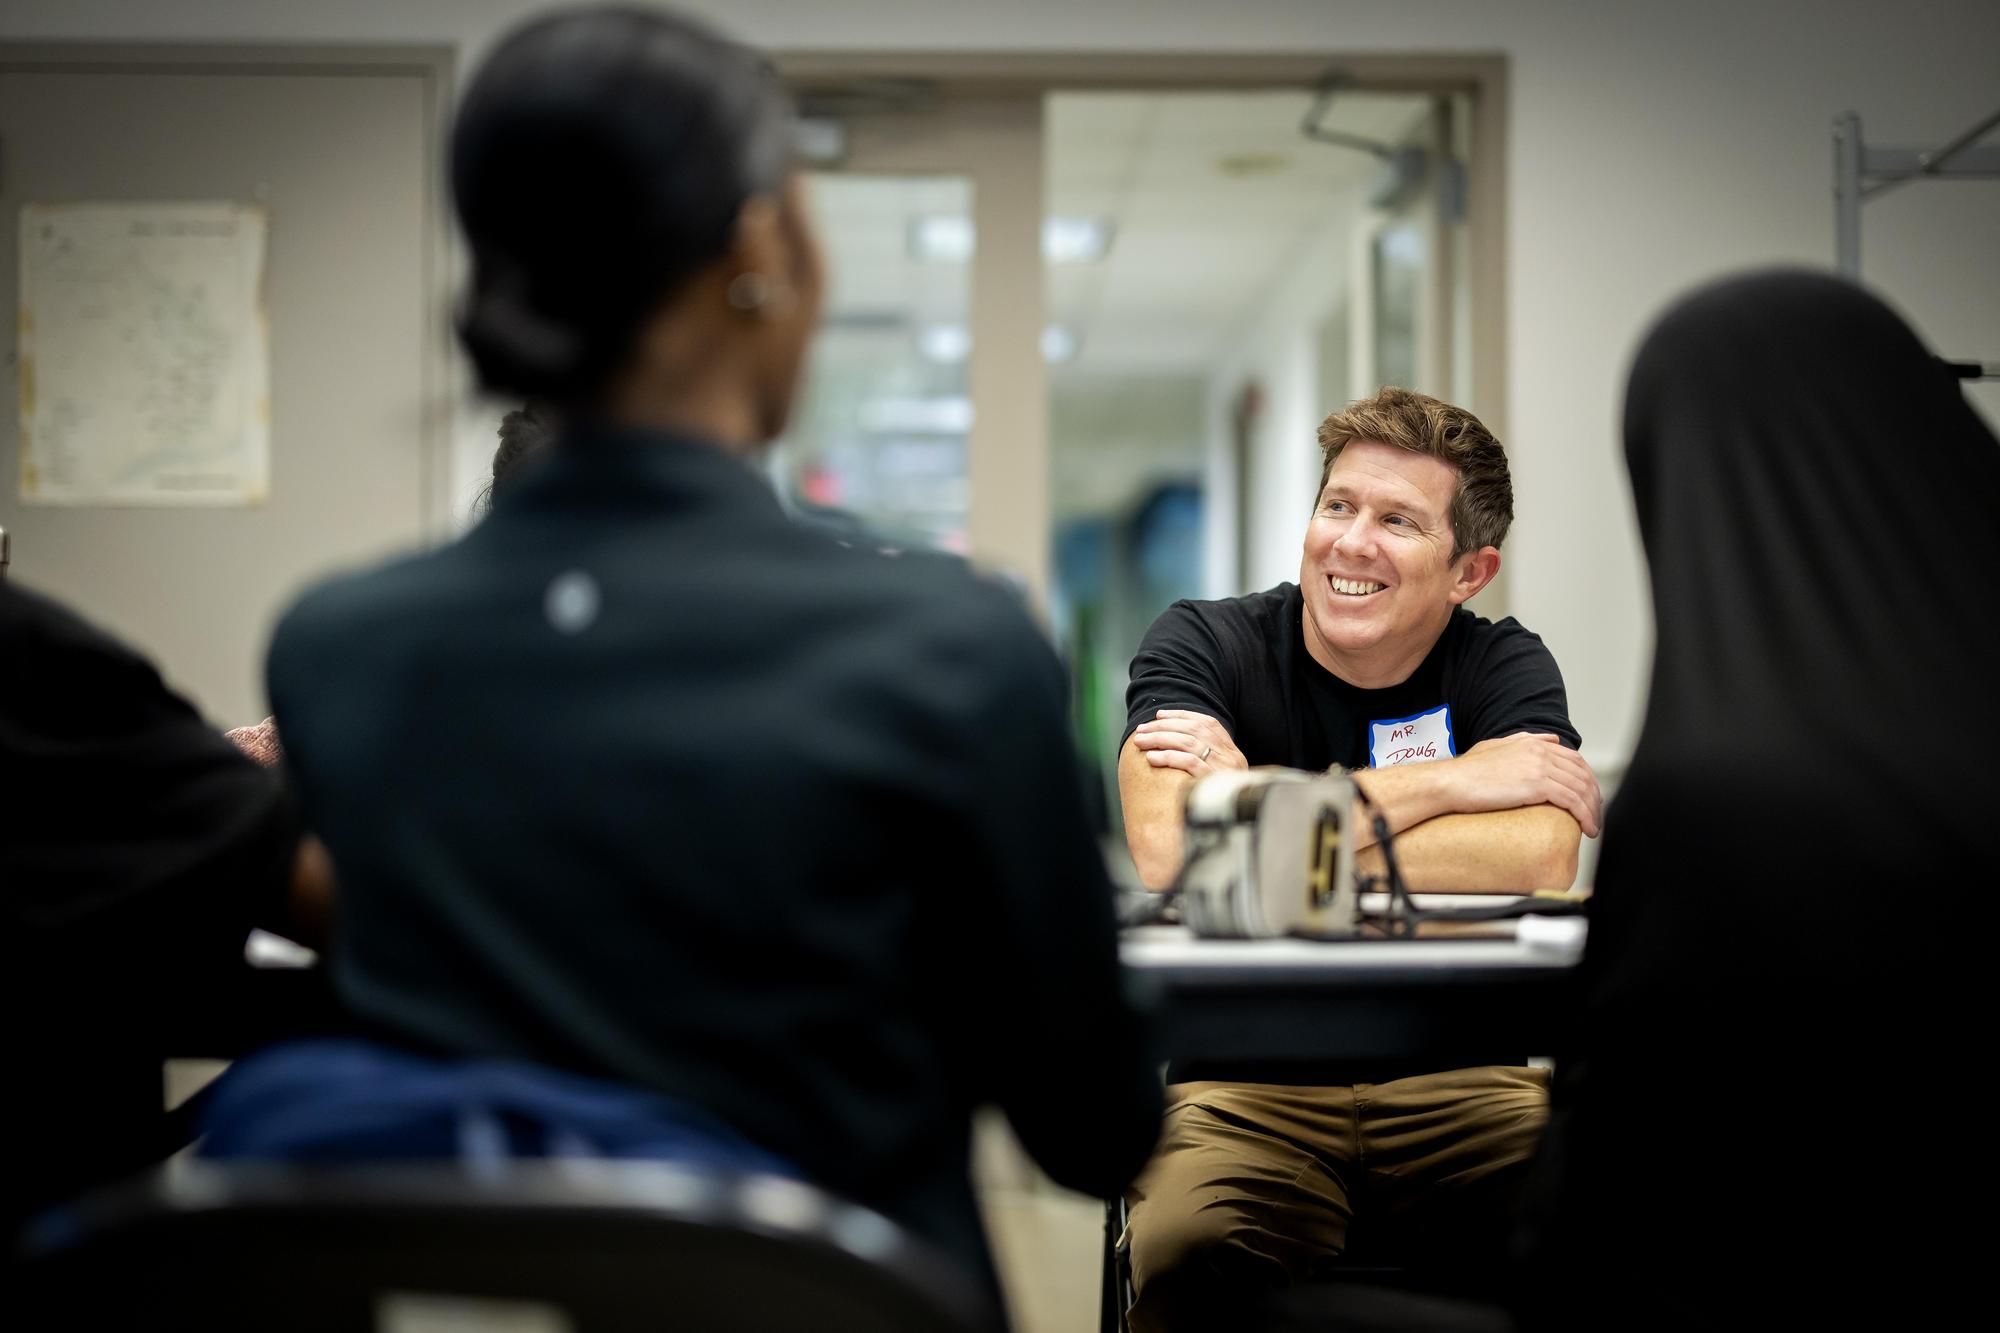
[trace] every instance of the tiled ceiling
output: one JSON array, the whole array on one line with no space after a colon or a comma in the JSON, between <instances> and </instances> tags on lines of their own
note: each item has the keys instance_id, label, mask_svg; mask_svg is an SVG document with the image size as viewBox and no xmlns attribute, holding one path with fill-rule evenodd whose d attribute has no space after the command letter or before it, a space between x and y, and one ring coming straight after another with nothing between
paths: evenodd
<instances>
[{"instance_id":1,"label":"tiled ceiling","mask_svg":"<svg viewBox=\"0 0 2000 1333\"><path fill-rule=\"evenodd\" d=\"M1122 511L1163 480L1199 476L1206 435L1205 383L1333 214L1350 213L1379 170L1369 153L1308 140L1299 129L1312 97L1303 92L1061 93L1049 96L1045 121L1046 214L1103 219L1114 231L1107 255L1095 262L1046 266L1046 316L1075 335L1080 351L1050 375L1052 498L1058 517ZM816 347L808 436L846 438L866 399L964 395L964 366L927 362L917 349L925 327L968 321L969 267L914 256L909 236L916 218L968 213L971 187L963 177L907 177L854 172L823 174L814 182L814 206L832 269L826 328ZM1349 94L1337 98L1323 124L1350 134L1395 144L1417 131L1432 102L1420 96Z\"/></svg>"},{"instance_id":2,"label":"tiled ceiling","mask_svg":"<svg viewBox=\"0 0 2000 1333\"><path fill-rule=\"evenodd\" d=\"M1101 372L1193 373L1209 365L1281 277L1311 230L1373 179L1378 163L1368 153L1307 140L1298 129L1312 98L1302 92L1061 93L1050 96L1046 115L1047 213L1106 219L1115 230L1109 253L1099 262L1050 266L1046 294L1049 318L1077 335L1081 351L1062 377ZM908 244L910 223L919 216L965 211L970 195L963 179L842 175L820 180L814 200L834 273L828 314L835 329L870 330L870 342L915 336L922 324L965 322L967 289L964 266L914 258ZM1335 129L1396 143L1412 131L1430 106L1424 97L1357 93L1337 97L1324 123Z\"/></svg>"},{"instance_id":3,"label":"tiled ceiling","mask_svg":"<svg viewBox=\"0 0 2000 1333\"><path fill-rule=\"evenodd\" d=\"M884 329L899 324L909 335L921 323L966 320L969 290L966 265L921 260L910 254L909 226L920 216L967 214L971 203L971 187L965 178L838 173L818 177L812 187L812 206L829 262L828 320L835 327Z\"/></svg>"},{"instance_id":4,"label":"tiled ceiling","mask_svg":"<svg viewBox=\"0 0 2000 1333\"><path fill-rule=\"evenodd\" d=\"M1047 290L1050 318L1077 328L1082 350L1073 370L1200 371L1211 364L1281 277L1310 233L1372 180L1378 160L1364 152L1308 140L1300 131L1308 93L1223 93L1059 94L1050 99L1047 118L1048 212L1110 218L1117 230L1110 254L1098 264L1051 267ZM1422 97L1354 94L1335 98L1325 125L1392 144L1409 134L1430 106Z\"/></svg>"}]
</instances>

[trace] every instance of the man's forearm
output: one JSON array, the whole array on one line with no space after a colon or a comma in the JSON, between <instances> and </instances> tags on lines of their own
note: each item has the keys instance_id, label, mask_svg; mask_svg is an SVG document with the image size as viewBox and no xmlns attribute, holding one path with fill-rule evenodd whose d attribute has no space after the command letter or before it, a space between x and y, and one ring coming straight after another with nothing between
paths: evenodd
<instances>
[{"instance_id":1,"label":"man's forearm","mask_svg":"<svg viewBox=\"0 0 2000 1333\"><path fill-rule=\"evenodd\" d=\"M1516 892L1567 888L1575 878L1582 815L1596 821L1599 800L1594 777L1580 760L1548 738L1521 736L1486 742L1451 760L1353 772L1353 780L1372 802L1372 808L1357 798L1354 842L1363 872L1381 873L1385 863L1376 845L1375 816L1379 815L1395 838L1398 863L1407 884L1419 891L1464 892Z\"/></svg>"},{"instance_id":2,"label":"man's forearm","mask_svg":"<svg viewBox=\"0 0 2000 1333\"><path fill-rule=\"evenodd\" d=\"M1379 873L1384 865L1376 849L1375 815L1379 815L1393 836L1405 881L1422 891L1515 892L1567 887L1574 878L1579 839L1585 829L1576 812L1596 820L1596 783L1586 767L1548 738L1521 736L1486 742L1454 760L1354 771L1352 778L1369 803L1357 800L1352 832L1361 868ZM1130 739L1119 758L1120 795L1128 844L1143 884L1163 890L1177 876L1184 857L1184 802L1191 777L1179 768L1157 765ZM1591 799L1579 799L1580 786Z\"/></svg>"},{"instance_id":3,"label":"man's forearm","mask_svg":"<svg viewBox=\"0 0 2000 1333\"><path fill-rule=\"evenodd\" d=\"M1458 812L1459 806L1454 801L1451 760L1432 763L1409 764L1387 769L1355 769L1349 775L1368 802L1356 801L1355 846L1359 850L1371 847L1377 842L1373 815L1381 814L1393 836L1440 816Z\"/></svg>"},{"instance_id":4,"label":"man's forearm","mask_svg":"<svg viewBox=\"0 0 2000 1333\"><path fill-rule=\"evenodd\" d=\"M1413 892L1516 893L1568 889L1575 880L1581 829L1574 817L1551 805L1482 813L1438 815L1394 835L1394 852L1404 882ZM1369 845L1357 855L1357 868L1364 874L1382 875L1386 864L1379 846Z\"/></svg>"},{"instance_id":5,"label":"man's forearm","mask_svg":"<svg viewBox=\"0 0 2000 1333\"><path fill-rule=\"evenodd\" d=\"M1192 781L1187 774L1174 769L1155 768L1129 739L1120 753L1118 771L1121 807L1128 846L1142 883L1150 890L1165 889L1179 872L1184 854L1184 796Z\"/></svg>"}]
</instances>

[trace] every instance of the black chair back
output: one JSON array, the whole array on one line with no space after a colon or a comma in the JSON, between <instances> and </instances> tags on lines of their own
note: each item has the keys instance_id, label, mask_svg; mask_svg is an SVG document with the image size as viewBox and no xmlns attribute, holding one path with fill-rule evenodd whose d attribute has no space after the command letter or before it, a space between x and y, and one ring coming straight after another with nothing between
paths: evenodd
<instances>
[{"instance_id":1,"label":"black chair back","mask_svg":"<svg viewBox=\"0 0 2000 1333\"><path fill-rule=\"evenodd\" d=\"M45 1214L28 1230L20 1267L21 1303L47 1326L294 1330L307 1333L620 1333L665 1329L747 1333L979 1333L997 1324L977 1284L887 1219L800 1183L773 1177L724 1175L663 1164L510 1163L487 1174L465 1168L311 1170L198 1164L157 1173Z\"/></svg>"}]
</instances>

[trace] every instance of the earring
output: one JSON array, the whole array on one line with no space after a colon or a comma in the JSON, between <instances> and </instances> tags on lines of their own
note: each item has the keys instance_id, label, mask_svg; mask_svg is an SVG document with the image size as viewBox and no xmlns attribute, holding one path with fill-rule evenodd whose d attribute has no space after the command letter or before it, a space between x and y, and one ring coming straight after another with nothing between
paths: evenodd
<instances>
[{"instance_id":1,"label":"earring","mask_svg":"<svg viewBox=\"0 0 2000 1333\"><path fill-rule=\"evenodd\" d=\"M763 274L754 271L738 274L726 287L725 298L731 307L744 313L759 313L768 318L782 317L790 313L795 302L795 293L789 288L774 283Z\"/></svg>"},{"instance_id":2,"label":"earring","mask_svg":"<svg viewBox=\"0 0 2000 1333\"><path fill-rule=\"evenodd\" d=\"M749 312L760 310L770 302L772 294L770 281L762 274L754 271L739 274L732 279L726 288L726 298L730 306L738 311Z\"/></svg>"}]
</instances>

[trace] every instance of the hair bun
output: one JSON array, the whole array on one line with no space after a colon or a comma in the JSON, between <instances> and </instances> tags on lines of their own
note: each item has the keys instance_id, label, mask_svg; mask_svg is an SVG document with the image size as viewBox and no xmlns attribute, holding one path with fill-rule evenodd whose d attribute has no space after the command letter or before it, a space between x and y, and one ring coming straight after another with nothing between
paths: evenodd
<instances>
[{"instance_id":1,"label":"hair bun","mask_svg":"<svg viewBox=\"0 0 2000 1333\"><path fill-rule=\"evenodd\" d=\"M458 322L458 332L484 387L532 398L563 400L583 388L587 370L584 340L578 333L540 315L519 293L478 283Z\"/></svg>"}]
</instances>

